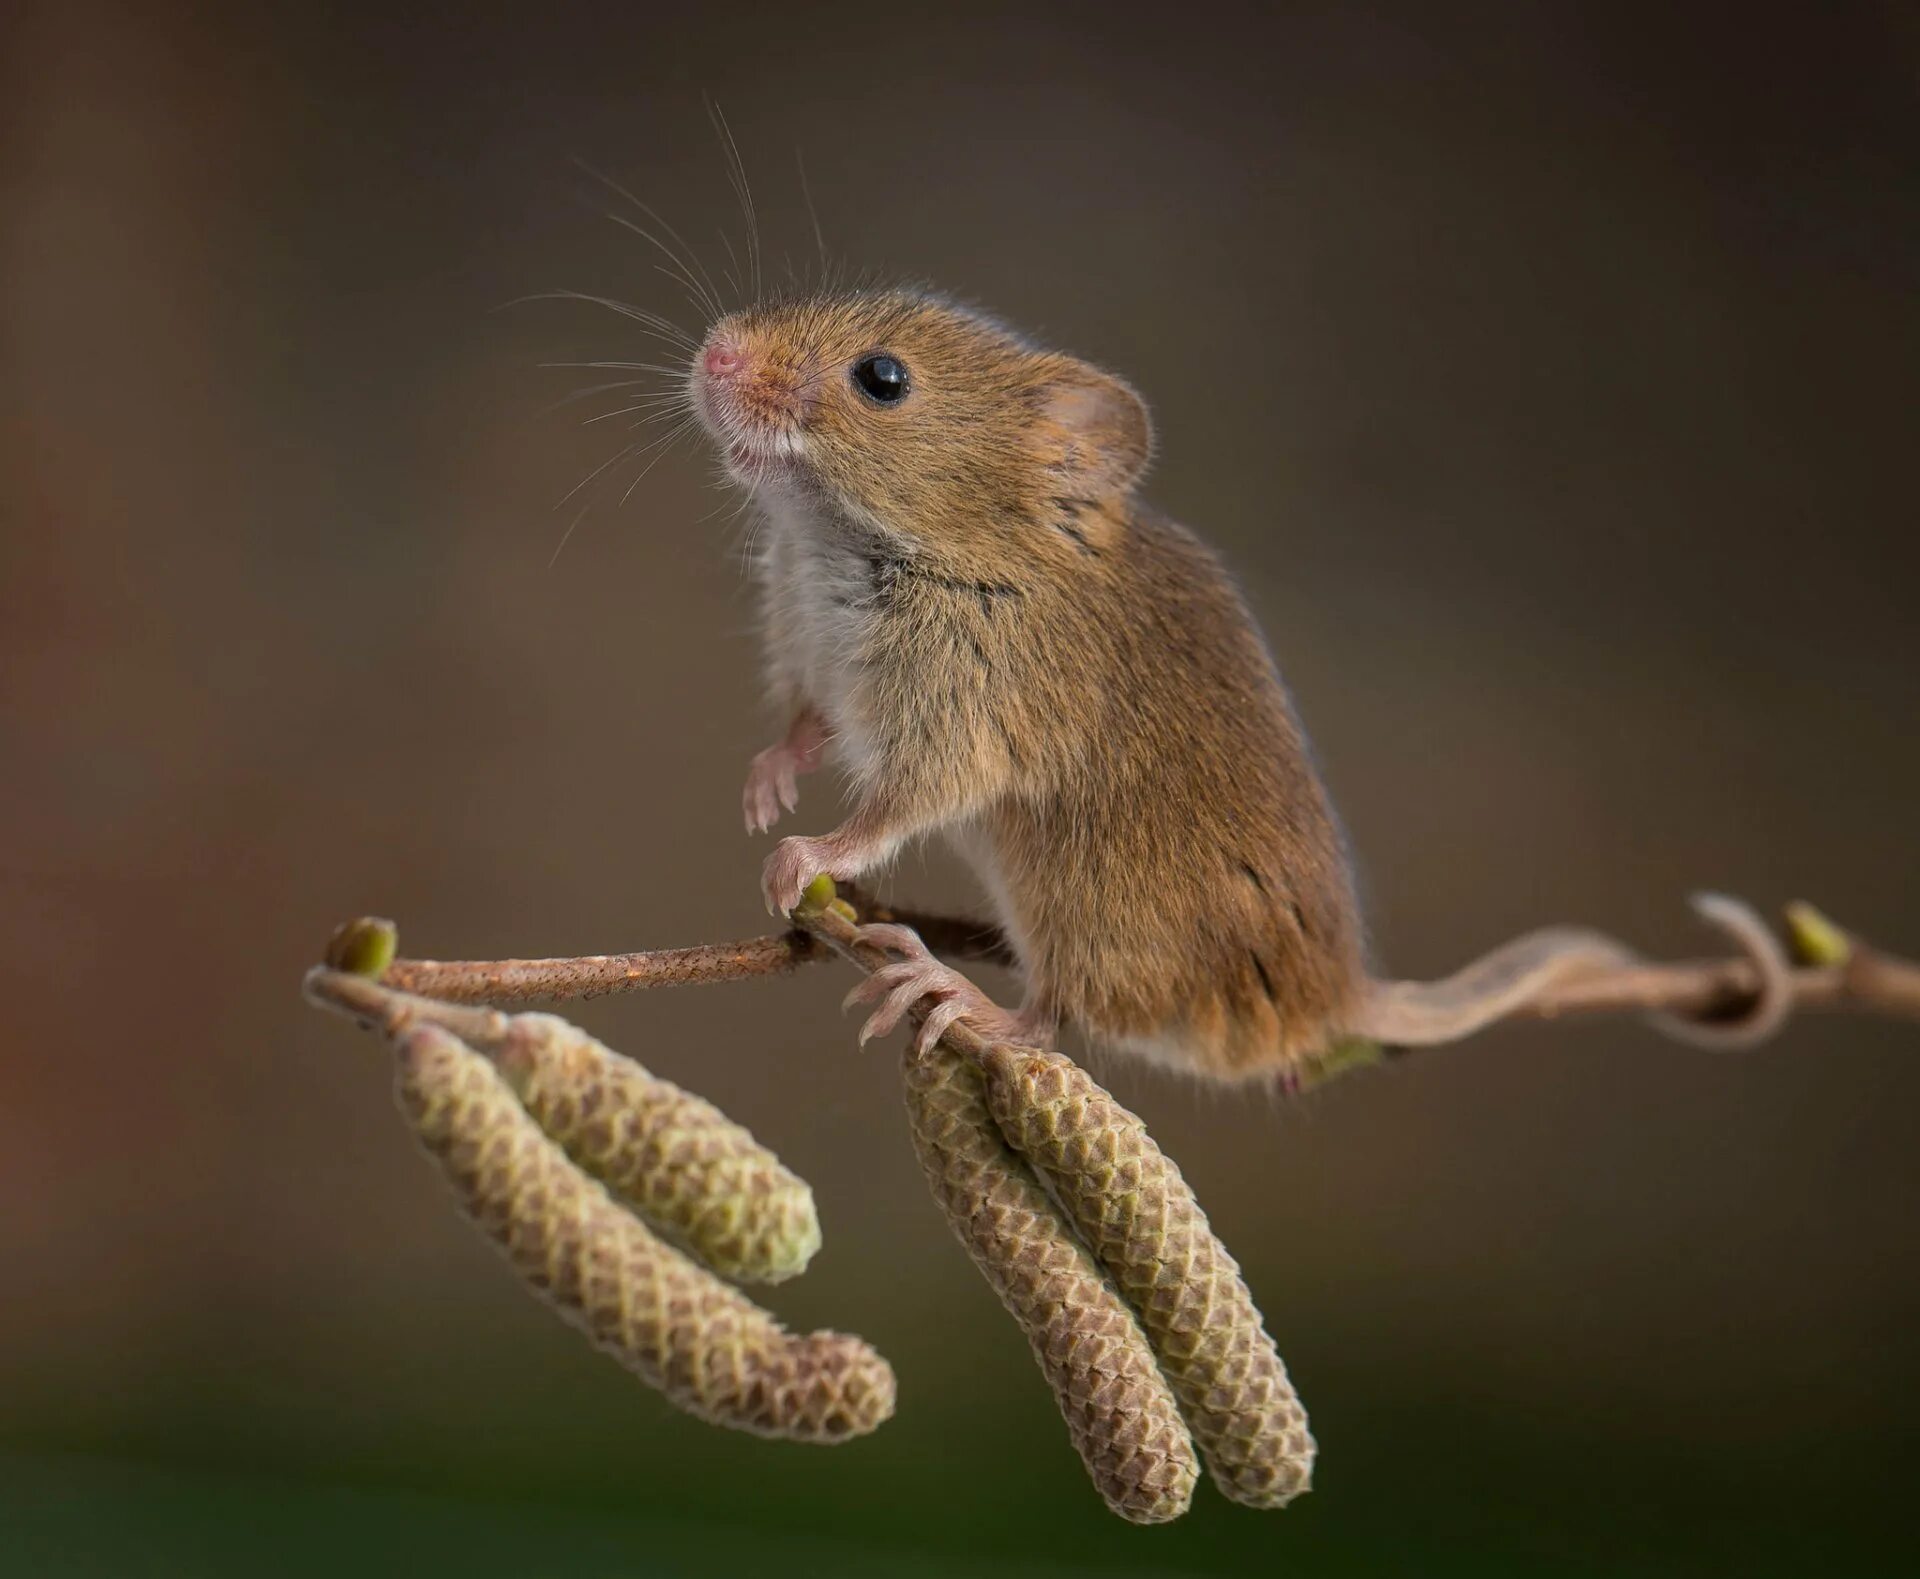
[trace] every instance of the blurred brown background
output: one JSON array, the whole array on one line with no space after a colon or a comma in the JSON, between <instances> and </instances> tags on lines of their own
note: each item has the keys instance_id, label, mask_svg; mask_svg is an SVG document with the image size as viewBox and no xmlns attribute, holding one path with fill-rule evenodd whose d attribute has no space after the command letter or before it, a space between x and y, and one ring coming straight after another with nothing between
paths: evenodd
<instances>
[{"instance_id":1,"label":"blurred brown background","mask_svg":"<svg viewBox=\"0 0 1920 1579\"><path fill-rule=\"evenodd\" d=\"M738 529L690 449L589 513L555 563L560 496L622 440L556 359L651 359L651 343L611 313L509 298L564 287L684 308L573 157L604 167L720 261L742 230L701 94L718 96L745 152L769 255L812 256L796 148L836 256L940 284L1130 375L1154 400L1164 444L1153 493L1228 552L1292 679L1362 856L1381 957L1400 972L1434 972L1531 923L1580 918L1669 953L1699 945L1682 896L1715 885L1770 905L1804 894L1887 944L1920 949L1913 814L1920 787L1914 444L1918 21L1912 6L1060 8L481 6L214 8L30 4L6 25L0 497L0 955L8 1007L0 1170L0 1570L52 1572L948 1572L1909 1573L1920 1314L1915 1028L1815 1018L1740 1059L1676 1049L1631 1024L1515 1030L1294 1103L1214 1094L1127 1069L1113 1079L1189 1173L1245 1267L1312 1408L1323 1451L1317 1494L1281 1517L1243 1514L1208 1493L1180 1527L1136 1533L1099 1512L1023 1348L928 1203L900 1122L890 1050L855 1051L835 974L590 1006L584 1022L750 1123L817 1187L828 1250L777 1307L871 1336L901 1371L902 1415L876 1438L827 1455L730 1439L674 1415L537 1309L456 1216L392 1113L376 1045L300 1005L297 979L339 917L391 913L415 953L555 953L722 939L763 927L737 786L765 732ZM895 891L959 901L962 876L913 856ZM795 826L830 826L832 786L815 784Z\"/></svg>"}]
</instances>

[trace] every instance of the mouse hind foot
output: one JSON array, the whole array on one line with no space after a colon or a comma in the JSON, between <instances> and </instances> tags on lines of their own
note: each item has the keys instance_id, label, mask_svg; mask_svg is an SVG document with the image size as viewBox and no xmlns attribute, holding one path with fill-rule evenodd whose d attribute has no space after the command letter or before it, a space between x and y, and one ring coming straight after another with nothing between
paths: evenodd
<instances>
[{"instance_id":1,"label":"mouse hind foot","mask_svg":"<svg viewBox=\"0 0 1920 1579\"><path fill-rule=\"evenodd\" d=\"M952 1024L962 1021L987 1041L1050 1047L1058 1029L1031 1006L1011 1012L993 1001L976 985L951 966L936 958L911 928L891 923L875 923L860 927L860 941L906 956L871 973L847 995L842 1006L874 1005L860 1033L860 1043L890 1033L906 1015L918 1009L924 1017L913 1041L917 1051L928 1052Z\"/></svg>"}]
</instances>

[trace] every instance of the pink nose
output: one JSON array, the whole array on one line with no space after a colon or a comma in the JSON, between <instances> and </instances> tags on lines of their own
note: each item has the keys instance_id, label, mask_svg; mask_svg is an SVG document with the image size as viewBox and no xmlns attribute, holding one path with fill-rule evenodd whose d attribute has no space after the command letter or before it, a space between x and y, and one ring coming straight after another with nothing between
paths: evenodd
<instances>
[{"instance_id":1,"label":"pink nose","mask_svg":"<svg viewBox=\"0 0 1920 1579\"><path fill-rule=\"evenodd\" d=\"M743 359L739 352L730 345L723 342L716 342L708 346L704 354L704 363L707 374L717 378L730 378L740 369Z\"/></svg>"}]
</instances>

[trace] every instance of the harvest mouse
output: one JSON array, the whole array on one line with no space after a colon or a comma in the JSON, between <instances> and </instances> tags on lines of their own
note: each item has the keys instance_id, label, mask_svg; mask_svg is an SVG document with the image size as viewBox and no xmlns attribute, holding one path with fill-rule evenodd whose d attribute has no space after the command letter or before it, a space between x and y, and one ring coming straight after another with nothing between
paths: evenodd
<instances>
[{"instance_id":1,"label":"harvest mouse","mask_svg":"<svg viewBox=\"0 0 1920 1579\"><path fill-rule=\"evenodd\" d=\"M924 1046L962 1015L989 1037L1048 1043L1062 1027L1213 1080L1288 1076L1346 1036L1406 1045L1449 1039L1500 1016L1547 981L1631 957L1604 935L1568 928L1531 933L1438 984L1375 981L1368 973L1349 854L1295 713L1258 629L1219 561L1194 535L1148 508L1137 492L1154 446L1148 409L1128 382L929 293L885 290L797 294L714 322L690 367L693 403L733 475L763 514L757 565L771 681L787 732L753 761L743 798L748 829L762 832L797 803L797 779L833 752L848 772L856 810L831 834L782 839L764 866L766 900L784 914L818 873L852 880L925 833L946 835L979 876L1026 979L1020 1011L998 1009L900 927L869 926L868 936L905 956L862 986L878 1032L919 1006ZM1756 1040L1775 1018L1763 1002L1739 1026L1669 1026L1699 1039Z\"/></svg>"}]
</instances>

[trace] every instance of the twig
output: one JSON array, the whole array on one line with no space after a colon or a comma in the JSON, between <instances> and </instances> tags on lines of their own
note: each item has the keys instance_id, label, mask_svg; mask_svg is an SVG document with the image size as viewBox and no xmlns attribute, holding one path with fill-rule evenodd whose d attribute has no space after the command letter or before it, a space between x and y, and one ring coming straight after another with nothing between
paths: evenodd
<instances>
[{"instance_id":1,"label":"twig","mask_svg":"<svg viewBox=\"0 0 1920 1579\"><path fill-rule=\"evenodd\" d=\"M582 957L485 961L394 960L379 978L386 986L451 1002L501 1004L580 999L663 986L725 982L785 974L810 961L826 957L806 932L796 930L732 943Z\"/></svg>"},{"instance_id":2,"label":"twig","mask_svg":"<svg viewBox=\"0 0 1920 1579\"><path fill-rule=\"evenodd\" d=\"M1729 959L1629 965L1564 983L1515 1011L1514 1017L1550 1019L1573 1015L1619 1012L1662 1012L1706 1020L1735 1017L1751 1002L1759 989L1759 974L1747 960ZM1802 966L1790 972L1793 1009L1846 1010L1920 1020L1920 965L1857 945L1846 964L1835 966Z\"/></svg>"},{"instance_id":3,"label":"twig","mask_svg":"<svg viewBox=\"0 0 1920 1579\"><path fill-rule=\"evenodd\" d=\"M976 918L944 916L882 902L859 884L838 883L838 893L865 921L902 925L913 929L932 952L945 956L1015 967L1019 964L1010 943L996 925Z\"/></svg>"},{"instance_id":4,"label":"twig","mask_svg":"<svg viewBox=\"0 0 1920 1579\"><path fill-rule=\"evenodd\" d=\"M729 943L592 956L484 961L393 960L378 977L385 986L447 1002L505 1004L580 999L663 986L708 984L780 975L831 956L806 929L796 928L786 932ZM1002 933L989 923L884 905L860 888L845 884L841 891L866 919L912 926L932 950L949 957L1012 965L1015 958ZM350 969L344 953L359 944L369 923L356 921L342 928L328 948L328 963Z\"/></svg>"},{"instance_id":5,"label":"twig","mask_svg":"<svg viewBox=\"0 0 1920 1579\"><path fill-rule=\"evenodd\" d=\"M393 960L375 975L384 985L450 1003L515 1004L573 999L665 986L721 982L779 975L838 954L868 971L888 962L884 952L858 942L850 911L819 910L790 931L731 943L569 958L481 961ZM1705 1024L1738 1020L1750 1011L1763 985L1761 971L1746 957L1662 963L1633 961L1561 980L1510 1011L1506 1018L1542 1020L1616 1013L1664 1014ZM1799 963L1783 980L1790 1010L1846 1011L1920 1021L1920 965L1853 940L1806 906L1795 906L1787 914L1787 936ZM841 891L864 919L911 925L935 953L1011 965L1014 957L1003 935L990 924L880 904L856 887ZM353 970L348 956L365 941L370 921L343 926L328 949L329 964ZM976 1056L984 1045L961 1025L947 1038L962 1056Z\"/></svg>"}]
</instances>

